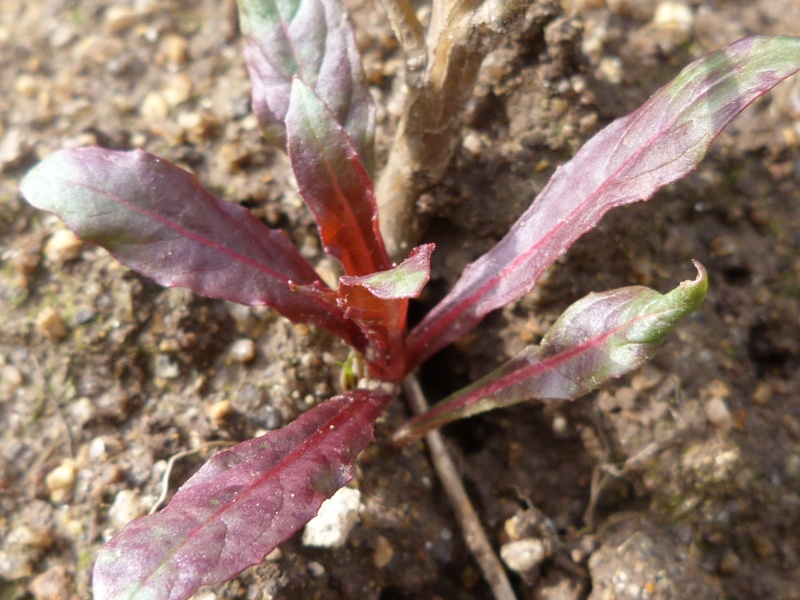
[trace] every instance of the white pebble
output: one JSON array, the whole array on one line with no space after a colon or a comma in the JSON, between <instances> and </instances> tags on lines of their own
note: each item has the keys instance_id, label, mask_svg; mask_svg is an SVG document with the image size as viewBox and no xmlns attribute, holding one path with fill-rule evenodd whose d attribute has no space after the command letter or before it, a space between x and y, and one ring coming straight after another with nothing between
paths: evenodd
<instances>
[{"instance_id":1,"label":"white pebble","mask_svg":"<svg viewBox=\"0 0 800 600\"><path fill-rule=\"evenodd\" d=\"M36 548L47 548L51 546L54 540L52 533L49 529L41 526L35 526L21 525L12 530L5 539L5 544L9 547L16 546Z\"/></svg>"},{"instance_id":2,"label":"white pebble","mask_svg":"<svg viewBox=\"0 0 800 600\"><path fill-rule=\"evenodd\" d=\"M52 502L61 503L67 501L70 496L75 482L77 471L77 465L72 458L64 459L61 464L48 473L45 479L46 486L50 494L50 498Z\"/></svg>"},{"instance_id":3,"label":"white pebble","mask_svg":"<svg viewBox=\"0 0 800 600\"><path fill-rule=\"evenodd\" d=\"M245 338L234 341L229 350L230 357L235 361L241 363L248 363L254 359L256 351L256 346L253 340Z\"/></svg>"},{"instance_id":4,"label":"white pebble","mask_svg":"<svg viewBox=\"0 0 800 600\"><path fill-rule=\"evenodd\" d=\"M672 2L666 1L660 3L657 7L652 22L655 27L660 29L675 30L686 32L691 31L694 23L694 15L691 8L686 4L679 2Z\"/></svg>"},{"instance_id":5,"label":"white pebble","mask_svg":"<svg viewBox=\"0 0 800 600\"><path fill-rule=\"evenodd\" d=\"M58 265L78 259L83 244L79 237L71 231L66 229L63 229L56 232L49 238L44 247L44 254L48 262Z\"/></svg>"},{"instance_id":6,"label":"white pebble","mask_svg":"<svg viewBox=\"0 0 800 600\"><path fill-rule=\"evenodd\" d=\"M706 402L704 407L706 415L709 421L715 426L726 431L732 427L733 419L725 401L722 397L713 397Z\"/></svg>"},{"instance_id":7,"label":"white pebble","mask_svg":"<svg viewBox=\"0 0 800 600\"><path fill-rule=\"evenodd\" d=\"M512 570L516 572L527 572L538 565L547 558L547 551L544 544L541 540L533 538L529 538L504 544L500 550L501 557L507 566Z\"/></svg>"},{"instance_id":8,"label":"white pebble","mask_svg":"<svg viewBox=\"0 0 800 600\"><path fill-rule=\"evenodd\" d=\"M109 520L116 528L120 529L136 518L143 515L145 511L142 506L142 503L137 492L130 490L122 490L116 496L109 510Z\"/></svg>"},{"instance_id":9,"label":"white pebble","mask_svg":"<svg viewBox=\"0 0 800 600\"><path fill-rule=\"evenodd\" d=\"M361 495L356 489L346 487L339 490L329 499L323 503L316 517L306 524L302 539L302 543L306 546L336 548L343 545L356 523Z\"/></svg>"}]
</instances>

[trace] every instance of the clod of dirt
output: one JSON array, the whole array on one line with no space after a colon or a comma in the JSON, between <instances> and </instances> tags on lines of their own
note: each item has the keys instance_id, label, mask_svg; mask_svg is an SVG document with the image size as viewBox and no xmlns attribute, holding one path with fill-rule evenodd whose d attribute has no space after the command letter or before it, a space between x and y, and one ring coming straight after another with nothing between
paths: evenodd
<instances>
[{"instance_id":1,"label":"clod of dirt","mask_svg":"<svg viewBox=\"0 0 800 600\"><path fill-rule=\"evenodd\" d=\"M676 535L634 513L618 513L599 534L602 544L589 560L592 582L592 591L588 600L605 600L611 598L619 600L646 598L653 600L675 600L689 598L696 600L719 600L724 597L719 581L700 570L689 554L689 548Z\"/></svg>"}]
</instances>

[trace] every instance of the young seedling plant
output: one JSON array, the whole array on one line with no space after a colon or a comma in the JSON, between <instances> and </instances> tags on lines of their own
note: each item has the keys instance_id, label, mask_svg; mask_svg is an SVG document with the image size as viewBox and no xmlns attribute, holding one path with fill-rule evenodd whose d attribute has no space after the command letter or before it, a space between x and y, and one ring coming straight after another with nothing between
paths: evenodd
<instances>
[{"instance_id":1,"label":"young seedling plant","mask_svg":"<svg viewBox=\"0 0 800 600\"><path fill-rule=\"evenodd\" d=\"M125 152L89 147L56 151L27 173L20 188L30 204L57 214L82 238L105 248L122 263L164 286L184 286L202 295L254 306L268 305L293 322L314 324L339 336L362 358L373 380L396 385L433 354L473 329L488 313L530 292L541 274L611 208L650 198L656 190L693 170L724 126L750 103L800 68L800 38L751 36L692 63L637 110L602 129L554 177L496 247L468 266L450 293L410 332L405 328L409 300L418 297L429 278L432 244L419 245L398 265L390 260L379 232L373 185L373 104L364 84L353 35L338 0L239 0L245 56L252 84L252 106L267 139L287 150L301 196L314 214L325 252L340 262L342 273L335 288L326 284L281 231L271 230L244 207L214 196L190 173L141 149ZM354 460L373 439L373 424L393 397L391 384L347 391L311 409L289 425L218 453L179 488L165 510L132 521L99 551L92 576L95 600L188 598L201 586L224 581L255 564L315 516L322 502L352 478ZM400 444L453 420L533 398L573 399L643 364L680 320L700 306L707 289L706 271L696 262L697 276L664 295L642 286L589 295L567 309L540 342L399 429L394 438Z\"/></svg>"}]
</instances>

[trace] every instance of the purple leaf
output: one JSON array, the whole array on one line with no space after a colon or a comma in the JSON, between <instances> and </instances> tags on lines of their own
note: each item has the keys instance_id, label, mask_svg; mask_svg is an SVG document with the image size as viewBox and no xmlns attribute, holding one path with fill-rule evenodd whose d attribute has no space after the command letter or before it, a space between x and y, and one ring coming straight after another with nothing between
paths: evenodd
<instances>
[{"instance_id":1,"label":"purple leaf","mask_svg":"<svg viewBox=\"0 0 800 600\"><path fill-rule=\"evenodd\" d=\"M300 193L315 216L326 252L341 261L347 275L364 275L389 269L391 265L379 231L377 209L372 182L356 151L350 138L318 96L302 81L295 79L292 87L290 107L286 116L287 146Z\"/></svg>"},{"instance_id":2,"label":"purple leaf","mask_svg":"<svg viewBox=\"0 0 800 600\"><path fill-rule=\"evenodd\" d=\"M317 324L335 333L357 348L363 347L363 336L335 304L335 293L325 285L282 232L268 228L245 208L218 198L203 188L194 176L172 164L143 151L119 152L96 148L80 148L57 152L49 156L26 175L21 184L22 193L33 206L56 213L82 238L106 248L122 263L165 286L183 286L203 295L226 299L246 305L268 305L292 320Z\"/></svg>"},{"instance_id":3,"label":"purple leaf","mask_svg":"<svg viewBox=\"0 0 800 600\"><path fill-rule=\"evenodd\" d=\"M451 421L535 398L546 399L573 399L591 391L610 378L621 376L646 362L680 320L698 308L705 297L707 286L706 270L695 261L699 276L693 281L685 281L668 294L662 295L650 288L635 286L587 296L569 307L548 331L539 347L529 347L511 360L483 378L443 400L426 413L411 420L396 432L395 442L405 443Z\"/></svg>"},{"instance_id":4,"label":"purple leaf","mask_svg":"<svg viewBox=\"0 0 800 600\"><path fill-rule=\"evenodd\" d=\"M435 245L427 244L414 249L406 260L399 265L389 270L358 277L342 276L339 283L339 304L345 311L345 315L358 324L369 340L369 345L364 355L373 370L373 376L388 381L398 382L408 373L405 364L405 345L406 319L409 299L418 297L430 277L430 257Z\"/></svg>"},{"instance_id":5,"label":"purple leaf","mask_svg":"<svg viewBox=\"0 0 800 600\"><path fill-rule=\"evenodd\" d=\"M288 109L293 76L297 76L311 86L336 117L337 122L347 130L368 169L372 171L373 157L372 144L374 124L374 109L370 95L363 81L360 59L351 27L338 0L239 0L240 22L244 37L244 53L252 85L253 109L268 140L284 145L286 137L284 122Z\"/></svg>"},{"instance_id":6,"label":"purple leaf","mask_svg":"<svg viewBox=\"0 0 800 600\"><path fill-rule=\"evenodd\" d=\"M315 515L323 501L352 479L352 464L363 448L373 441L372 425L391 398L387 395L364 391L355 391L332 399L309 411L285 428L245 442L217 454L180 488L163 511L134 520L101 549L94 567L93 588L95 600L179 600L190 597L198 587L227 580L248 567L258 563L281 542L287 539Z\"/></svg>"},{"instance_id":7,"label":"purple leaf","mask_svg":"<svg viewBox=\"0 0 800 600\"><path fill-rule=\"evenodd\" d=\"M657 92L638 110L613 122L593 137L573 159L559 169L536 200L495 247L469 266L452 290L409 335L409 365L417 364L469 331L489 312L530 292L540 275L584 233L592 229L610 208L650 198L659 188L682 177L696 167L713 140L734 117L753 101L800 68L800 39L787 37L749 37L690 64L668 85Z\"/></svg>"}]
</instances>

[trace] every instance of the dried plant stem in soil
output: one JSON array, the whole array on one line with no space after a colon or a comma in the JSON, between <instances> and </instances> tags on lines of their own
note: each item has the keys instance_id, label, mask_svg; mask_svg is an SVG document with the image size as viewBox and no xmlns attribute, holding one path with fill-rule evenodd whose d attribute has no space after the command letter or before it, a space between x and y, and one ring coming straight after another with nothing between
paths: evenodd
<instances>
[{"instance_id":1,"label":"dried plant stem in soil","mask_svg":"<svg viewBox=\"0 0 800 600\"><path fill-rule=\"evenodd\" d=\"M169 489L169 482L172 470L176 461L180 459L203 451L212 447L232 447L236 442L224 441L210 441L196 448L180 452L170 456L165 470L162 476L161 487L161 491L158 498L152 506L148 513L152 515L159 509L166 499Z\"/></svg>"},{"instance_id":2,"label":"dried plant stem in soil","mask_svg":"<svg viewBox=\"0 0 800 600\"><path fill-rule=\"evenodd\" d=\"M439 431L435 430L426 434L426 441L434 467L453 508L468 547L478 563L484 577L492 590L495 600L517 600L501 563L495 554L476 513L469 499ZM405 394L415 416L428 411L428 405L416 375L410 374L404 382Z\"/></svg>"},{"instance_id":3,"label":"dried plant stem in soil","mask_svg":"<svg viewBox=\"0 0 800 600\"><path fill-rule=\"evenodd\" d=\"M416 201L421 192L441 179L456 147L464 109L471 96L483 59L516 24L531 4L529 0L436 0L432 1L430 24L423 42L422 29L407 0L382 0L393 28L406 56L406 98L387 163L378 180L376 189L381 219L381 228L389 253L396 259L404 257L418 236L418 228L414 216Z\"/></svg>"}]
</instances>

